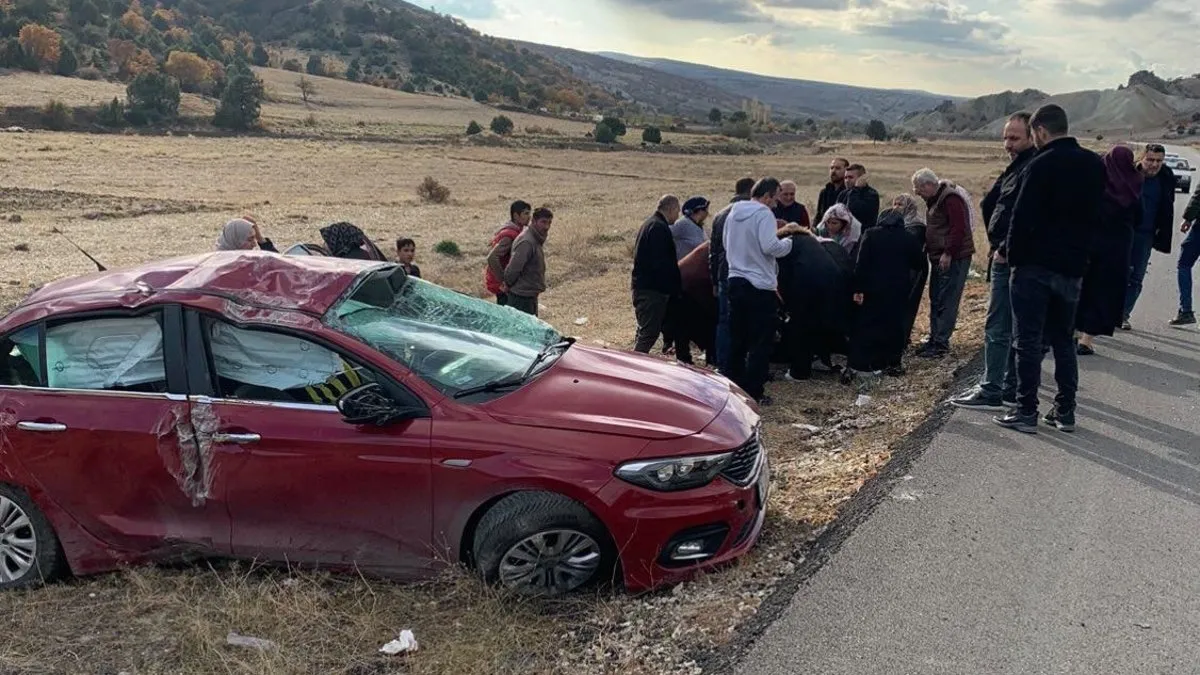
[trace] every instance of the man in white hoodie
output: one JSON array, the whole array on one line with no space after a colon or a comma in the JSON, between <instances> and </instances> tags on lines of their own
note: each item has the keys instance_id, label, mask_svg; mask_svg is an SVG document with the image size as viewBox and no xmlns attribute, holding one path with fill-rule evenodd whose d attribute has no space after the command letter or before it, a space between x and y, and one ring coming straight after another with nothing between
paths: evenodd
<instances>
[{"instance_id":1,"label":"man in white hoodie","mask_svg":"<svg viewBox=\"0 0 1200 675\"><path fill-rule=\"evenodd\" d=\"M723 232L723 242L729 269L728 287L731 331L731 345L726 376L762 405L769 405L771 401L764 393L777 326L778 307L777 286L778 268L777 259L788 255L793 247L789 237L806 231L796 223L790 223L779 229L773 210L781 183L773 178L764 178L754 186L751 200L734 204Z\"/></svg>"}]
</instances>

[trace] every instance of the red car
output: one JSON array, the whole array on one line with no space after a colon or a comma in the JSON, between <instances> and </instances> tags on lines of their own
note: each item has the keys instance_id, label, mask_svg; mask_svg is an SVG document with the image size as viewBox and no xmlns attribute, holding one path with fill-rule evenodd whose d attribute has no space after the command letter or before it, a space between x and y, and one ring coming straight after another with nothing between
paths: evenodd
<instances>
[{"instance_id":1,"label":"red car","mask_svg":"<svg viewBox=\"0 0 1200 675\"><path fill-rule=\"evenodd\" d=\"M549 595L616 578L635 591L671 582L743 555L759 537L767 494L767 457L759 442L757 413L743 393L724 379L661 360L580 345L533 317L409 277L395 264L251 252L207 254L56 282L37 290L0 322L0 587L28 586L67 573L90 575L128 564L208 557L235 557L408 577L426 576L440 565L463 563L507 587Z\"/></svg>"}]
</instances>

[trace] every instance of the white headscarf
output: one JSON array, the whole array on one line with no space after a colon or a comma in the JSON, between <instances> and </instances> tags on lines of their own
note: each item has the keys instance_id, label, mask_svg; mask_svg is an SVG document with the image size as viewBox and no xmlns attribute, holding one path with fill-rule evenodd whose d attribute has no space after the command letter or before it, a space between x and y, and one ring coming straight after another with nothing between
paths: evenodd
<instances>
[{"instance_id":1,"label":"white headscarf","mask_svg":"<svg viewBox=\"0 0 1200 675\"><path fill-rule=\"evenodd\" d=\"M826 211L816 232L819 236L831 238L844 248L849 254L859 242L862 232L862 224L853 215L845 204L835 204ZM831 235L826 224L832 219L837 219L849 223L838 235Z\"/></svg>"},{"instance_id":2,"label":"white headscarf","mask_svg":"<svg viewBox=\"0 0 1200 675\"><path fill-rule=\"evenodd\" d=\"M227 251L244 250L246 241L252 236L254 224L242 217L228 221L224 226L215 244L218 251Z\"/></svg>"}]
</instances>

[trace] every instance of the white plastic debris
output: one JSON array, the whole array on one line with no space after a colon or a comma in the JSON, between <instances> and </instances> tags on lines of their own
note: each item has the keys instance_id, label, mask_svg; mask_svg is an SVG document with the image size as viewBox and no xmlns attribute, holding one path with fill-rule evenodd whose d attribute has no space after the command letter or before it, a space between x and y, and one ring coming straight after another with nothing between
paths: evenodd
<instances>
[{"instance_id":1,"label":"white plastic debris","mask_svg":"<svg viewBox=\"0 0 1200 675\"><path fill-rule=\"evenodd\" d=\"M246 647L265 651L278 649L278 645L274 642L270 640L249 636L243 636L231 630L227 636L227 644L233 646Z\"/></svg>"},{"instance_id":2,"label":"white plastic debris","mask_svg":"<svg viewBox=\"0 0 1200 675\"><path fill-rule=\"evenodd\" d=\"M419 650L419 645L412 631L407 629L401 631L398 639L391 641L380 648L379 652L389 655L397 655L402 653L415 652Z\"/></svg>"},{"instance_id":3,"label":"white plastic debris","mask_svg":"<svg viewBox=\"0 0 1200 675\"><path fill-rule=\"evenodd\" d=\"M295 578L287 578L282 581L281 585L286 588L291 588L299 586L299 580Z\"/></svg>"},{"instance_id":4,"label":"white plastic debris","mask_svg":"<svg viewBox=\"0 0 1200 675\"><path fill-rule=\"evenodd\" d=\"M857 398L855 402L855 406L860 407L864 407L870 404L873 400L871 396L864 394L860 394Z\"/></svg>"},{"instance_id":5,"label":"white plastic debris","mask_svg":"<svg viewBox=\"0 0 1200 675\"><path fill-rule=\"evenodd\" d=\"M793 428L812 434L814 434L820 431L820 427L808 424L797 423L792 425Z\"/></svg>"},{"instance_id":6,"label":"white plastic debris","mask_svg":"<svg viewBox=\"0 0 1200 675\"><path fill-rule=\"evenodd\" d=\"M579 326L586 326L589 322L589 317L581 317L574 320L574 325Z\"/></svg>"}]
</instances>

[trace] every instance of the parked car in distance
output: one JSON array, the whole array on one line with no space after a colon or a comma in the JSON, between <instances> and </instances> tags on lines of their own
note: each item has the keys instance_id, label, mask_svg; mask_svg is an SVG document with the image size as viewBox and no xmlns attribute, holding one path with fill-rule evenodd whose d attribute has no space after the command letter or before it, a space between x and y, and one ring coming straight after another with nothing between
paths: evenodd
<instances>
[{"instance_id":1,"label":"parked car in distance","mask_svg":"<svg viewBox=\"0 0 1200 675\"><path fill-rule=\"evenodd\" d=\"M461 564L506 587L537 594L558 594L614 580L635 592L680 580L743 555L756 543L765 515L769 474L754 404L725 378L654 358L580 345L534 317L416 279L389 263L249 251L205 254L54 282L35 291L0 322L0 588L26 587L70 573L82 576L136 564L200 557L229 557L411 578L427 577L445 564Z\"/></svg>"},{"instance_id":2,"label":"parked car in distance","mask_svg":"<svg viewBox=\"0 0 1200 675\"><path fill-rule=\"evenodd\" d=\"M1192 183L1192 175L1196 170L1187 160L1177 155L1169 155L1165 161L1166 166L1170 167L1176 177L1176 186L1179 191L1186 193L1190 192Z\"/></svg>"}]
</instances>

